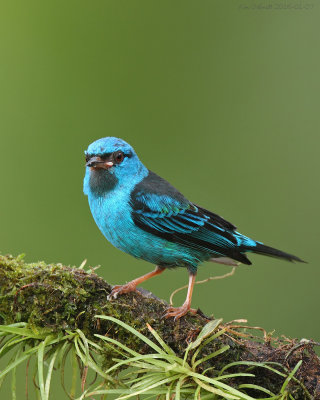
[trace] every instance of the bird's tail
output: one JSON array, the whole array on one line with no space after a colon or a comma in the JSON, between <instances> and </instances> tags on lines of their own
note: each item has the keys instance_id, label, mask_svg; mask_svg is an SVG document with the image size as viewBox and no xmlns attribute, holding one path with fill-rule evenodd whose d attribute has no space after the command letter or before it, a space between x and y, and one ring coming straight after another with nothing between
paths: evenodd
<instances>
[{"instance_id":1,"label":"bird's tail","mask_svg":"<svg viewBox=\"0 0 320 400\"><path fill-rule=\"evenodd\" d=\"M248 250L246 251L250 251L254 253L268 256L277 258L281 258L291 262L296 262L294 261L301 262L305 263L307 262L303 260L298 257L293 255L274 248L270 247L256 241L256 245L246 249Z\"/></svg>"}]
</instances>

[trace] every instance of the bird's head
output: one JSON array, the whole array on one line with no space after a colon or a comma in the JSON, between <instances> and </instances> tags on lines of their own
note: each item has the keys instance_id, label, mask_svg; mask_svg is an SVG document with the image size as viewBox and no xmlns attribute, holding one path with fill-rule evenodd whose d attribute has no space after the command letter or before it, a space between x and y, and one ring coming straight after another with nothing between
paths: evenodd
<instances>
[{"instance_id":1,"label":"bird's head","mask_svg":"<svg viewBox=\"0 0 320 400\"><path fill-rule=\"evenodd\" d=\"M87 195L89 187L85 187L89 185L91 190L111 190L116 184L125 185L132 183L136 183L142 179L145 175L147 170L141 162L133 149L128 143L121 139L113 137L108 137L99 139L92 143L85 152L86 160L86 174L84 184L84 191Z\"/></svg>"}]
</instances>

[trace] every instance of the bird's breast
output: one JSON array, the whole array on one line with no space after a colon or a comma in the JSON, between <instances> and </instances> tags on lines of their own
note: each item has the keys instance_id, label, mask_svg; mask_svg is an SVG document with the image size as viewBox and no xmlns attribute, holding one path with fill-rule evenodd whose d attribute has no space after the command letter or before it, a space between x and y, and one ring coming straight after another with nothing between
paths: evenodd
<instances>
[{"instance_id":1,"label":"bird's breast","mask_svg":"<svg viewBox=\"0 0 320 400\"><path fill-rule=\"evenodd\" d=\"M97 197L93 196L89 196L89 205L95 221L102 233L107 238L109 242L119 249L127 253L155 264L170 267L178 266L197 265L199 262L199 256L192 251L178 244L170 242L146 232L135 225L132 218L130 200L130 194L121 191L120 193L115 193Z\"/></svg>"},{"instance_id":2,"label":"bird's breast","mask_svg":"<svg viewBox=\"0 0 320 400\"><path fill-rule=\"evenodd\" d=\"M89 196L89 203L92 214L96 223L103 234L114 246L121 248L125 237L125 233L132 227L133 223L131 216L129 200L129 195L122 191L105 194L107 195L97 197Z\"/></svg>"}]
</instances>

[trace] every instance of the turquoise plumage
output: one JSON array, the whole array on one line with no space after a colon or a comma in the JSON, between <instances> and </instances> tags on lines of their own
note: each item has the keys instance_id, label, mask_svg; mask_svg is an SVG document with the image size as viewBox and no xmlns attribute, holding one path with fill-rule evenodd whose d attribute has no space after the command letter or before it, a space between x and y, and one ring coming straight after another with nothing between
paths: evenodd
<instances>
[{"instance_id":1,"label":"turquoise plumage","mask_svg":"<svg viewBox=\"0 0 320 400\"><path fill-rule=\"evenodd\" d=\"M290 261L303 261L297 257L264 245L237 232L235 226L221 217L187 200L181 193L162 178L147 169L139 159L133 148L123 140L111 136L96 141L89 146L86 152L86 172L84 180L84 192L88 197L90 209L97 225L106 238L117 248L136 257L150 262L156 265L156 270L124 285L113 288L110 298L135 290L137 285L150 278L163 272L165 268L184 267L189 270L189 291L185 302L181 307L168 309L166 316L179 318L189 311L196 312L190 308L192 292L198 265L206 260L234 266L238 263L251 264L245 253L252 252L286 259Z\"/></svg>"}]
</instances>

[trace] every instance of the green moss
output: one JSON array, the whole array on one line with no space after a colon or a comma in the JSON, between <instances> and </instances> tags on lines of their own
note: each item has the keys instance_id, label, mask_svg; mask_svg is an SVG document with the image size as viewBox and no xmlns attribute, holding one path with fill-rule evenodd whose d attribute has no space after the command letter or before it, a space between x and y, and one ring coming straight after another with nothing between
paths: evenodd
<instances>
[{"instance_id":1,"label":"green moss","mask_svg":"<svg viewBox=\"0 0 320 400\"><path fill-rule=\"evenodd\" d=\"M138 293L130 293L112 301L107 300L111 290L110 285L94 273L74 267L68 267L61 264L48 264L41 262L28 264L24 262L23 255L16 257L0 255L0 323L5 325L17 322L26 322L35 333L44 328L49 333L64 333L68 330L73 331L80 328L86 337L97 342L96 333L114 338L140 353L146 353L151 350L136 337L121 327L109 321L96 319L94 315L110 315L128 324L152 340L152 336L145 325L149 323L168 345L175 351L178 356L182 357L188 344L199 332L209 320L200 315L188 315L176 322L172 319L166 320L160 317L164 314L167 304L159 299ZM289 347L282 351L276 351L270 345L255 341L243 340L236 335L229 333L213 341L203 349L199 356L204 357L226 345L231 346L228 351L215 358L215 369L211 369L212 376L226 365L237 360L260 361L267 360L283 363ZM261 378L264 387L269 387L274 392L278 392L283 380L257 370L257 383ZM112 358L120 356L112 348L104 347L101 357L101 366L110 367L113 363ZM311 368L319 367L319 362L312 354L308 357L304 355L304 361ZM302 355L293 353L289 361L290 366L296 365ZM297 400L301 391L297 385L291 390ZM209 359L202 367L204 369L212 367ZM288 344L279 342L278 349ZM238 367L231 372L242 370ZM293 340L291 347L296 344Z\"/></svg>"}]
</instances>

